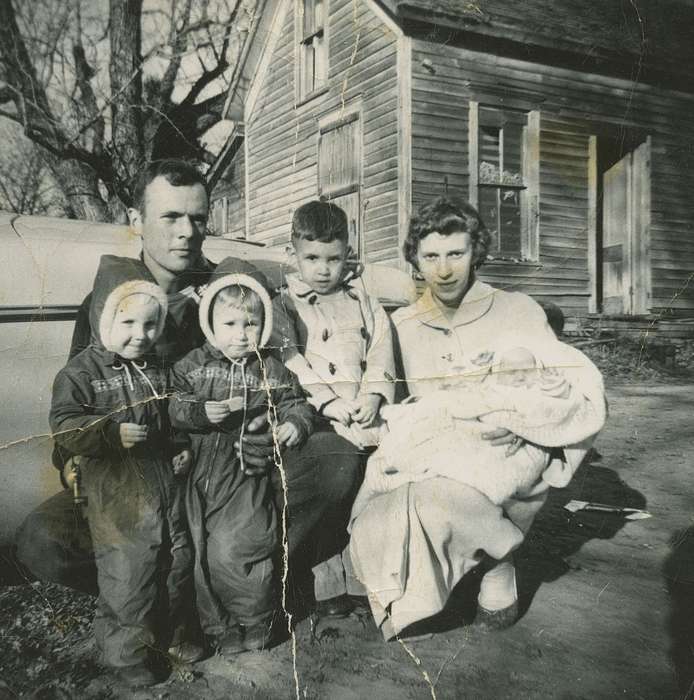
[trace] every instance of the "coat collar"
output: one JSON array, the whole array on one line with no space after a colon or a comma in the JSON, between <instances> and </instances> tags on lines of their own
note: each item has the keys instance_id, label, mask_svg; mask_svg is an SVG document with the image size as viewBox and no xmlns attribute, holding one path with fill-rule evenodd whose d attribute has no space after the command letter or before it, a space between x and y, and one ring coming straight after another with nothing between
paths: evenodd
<instances>
[{"instance_id":1,"label":"coat collar","mask_svg":"<svg viewBox=\"0 0 694 700\"><path fill-rule=\"evenodd\" d=\"M288 273L285 277L287 288L292 295L302 299L310 297L313 294L320 297L308 284L303 281L297 273ZM342 291L346 292L353 289L350 282L346 280L336 289L336 292Z\"/></svg>"},{"instance_id":2,"label":"coat collar","mask_svg":"<svg viewBox=\"0 0 694 700\"><path fill-rule=\"evenodd\" d=\"M432 295L431 291L428 287L415 305L415 316L419 322L436 328L447 329L471 323L486 314L492 306L495 292L494 288L483 282L476 280L465 295L452 319L447 319L441 308Z\"/></svg>"}]
</instances>

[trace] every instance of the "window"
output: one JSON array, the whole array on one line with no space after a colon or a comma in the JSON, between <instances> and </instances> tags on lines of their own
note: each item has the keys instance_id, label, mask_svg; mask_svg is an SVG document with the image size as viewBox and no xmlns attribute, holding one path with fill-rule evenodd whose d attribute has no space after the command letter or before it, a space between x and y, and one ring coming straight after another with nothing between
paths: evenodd
<instances>
[{"instance_id":1,"label":"window","mask_svg":"<svg viewBox=\"0 0 694 700\"><path fill-rule=\"evenodd\" d=\"M355 112L337 119L323 120L319 127L318 158L318 193L321 199L333 202L342 208L347 214L350 233L350 244L359 257L362 253L360 232L361 228L360 192L361 178L361 137L359 113Z\"/></svg>"},{"instance_id":2,"label":"window","mask_svg":"<svg viewBox=\"0 0 694 700\"><path fill-rule=\"evenodd\" d=\"M486 225L493 237L490 254L493 258L536 259L537 251L536 233L537 189L539 154L532 146L537 143L529 137L536 123L540 124L534 113L505 109L498 109L471 103L470 136L470 200L477 206Z\"/></svg>"},{"instance_id":3,"label":"window","mask_svg":"<svg viewBox=\"0 0 694 700\"><path fill-rule=\"evenodd\" d=\"M325 29L327 0L299 0L298 5L299 10L297 19L299 48L298 73L299 95L301 101L317 91L327 82L327 45Z\"/></svg>"}]
</instances>

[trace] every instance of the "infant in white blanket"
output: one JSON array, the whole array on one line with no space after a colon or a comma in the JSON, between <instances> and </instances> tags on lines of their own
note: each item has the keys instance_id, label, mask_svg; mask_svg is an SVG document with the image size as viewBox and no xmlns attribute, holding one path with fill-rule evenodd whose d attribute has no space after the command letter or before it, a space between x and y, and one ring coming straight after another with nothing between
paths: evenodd
<instances>
[{"instance_id":1,"label":"infant in white blanket","mask_svg":"<svg viewBox=\"0 0 694 700\"><path fill-rule=\"evenodd\" d=\"M516 347L503 353L498 362L474 382L464 376L455 386L429 394L415 401L384 408L382 414L388 426L378 449L369 459L366 480L374 491L389 491L405 483L437 476L447 477L476 488L497 505L514 495L527 495L550 462L550 447L570 444L580 422L583 402L560 371L543 368L531 351L524 347ZM526 441L515 454L507 455L505 448L493 445L481 435L494 428L507 428Z\"/></svg>"}]
</instances>

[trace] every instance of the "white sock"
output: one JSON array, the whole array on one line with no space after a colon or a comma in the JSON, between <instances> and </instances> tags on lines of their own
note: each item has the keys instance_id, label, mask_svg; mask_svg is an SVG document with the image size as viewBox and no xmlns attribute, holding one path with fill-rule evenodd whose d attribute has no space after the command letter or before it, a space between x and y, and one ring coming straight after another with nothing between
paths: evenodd
<instances>
[{"instance_id":1,"label":"white sock","mask_svg":"<svg viewBox=\"0 0 694 700\"><path fill-rule=\"evenodd\" d=\"M510 606L517 600L517 592L515 572L515 568L512 562L503 560L487 572L482 578L478 602L480 606L490 611L501 610Z\"/></svg>"}]
</instances>

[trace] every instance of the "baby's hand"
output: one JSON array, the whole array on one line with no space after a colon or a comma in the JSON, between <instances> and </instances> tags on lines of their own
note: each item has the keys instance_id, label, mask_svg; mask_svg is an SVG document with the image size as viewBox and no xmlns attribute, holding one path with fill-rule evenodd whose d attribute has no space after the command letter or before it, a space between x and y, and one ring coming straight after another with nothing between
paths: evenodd
<instances>
[{"instance_id":1,"label":"baby's hand","mask_svg":"<svg viewBox=\"0 0 694 700\"><path fill-rule=\"evenodd\" d=\"M226 401L211 401L205 402L205 412L208 419L212 424L217 425L224 421L231 413L231 408L228 400Z\"/></svg>"},{"instance_id":2,"label":"baby's hand","mask_svg":"<svg viewBox=\"0 0 694 700\"><path fill-rule=\"evenodd\" d=\"M358 397L356 401L357 410L352 413L352 419L363 427L368 427L373 423L378 414L380 406L383 400L381 395L372 393Z\"/></svg>"},{"instance_id":3,"label":"baby's hand","mask_svg":"<svg viewBox=\"0 0 694 700\"><path fill-rule=\"evenodd\" d=\"M292 422L286 422L279 425L277 429L277 438L282 446L292 447L299 443L300 434L298 429Z\"/></svg>"},{"instance_id":4,"label":"baby's hand","mask_svg":"<svg viewBox=\"0 0 694 700\"><path fill-rule=\"evenodd\" d=\"M172 463L174 474L177 476L187 474L191 465L192 459L192 454L189 449L185 449L173 457Z\"/></svg>"},{"instance_id":5,"label":"baby's hand","mask_svg":"<svg viewBox=\"0 0 694 700\"><path fill-rule=\"evenodd\" d=\"M123 423L119 425L120 439L123 447L126 449L132 448L135 444L145 442L147 438L147 426L143 426L135 423Z\"/></svg>"},{"instance_id":6,"label":"baby's hand","mask_svg":"<svg viewBox=\"0 0 694 700\"><path fill-rule=\"evenodd\" d=\"M325 406L322 411L323 415L328 418L334 420L348 427L352 421L352 414L355 409L353 403L341 398L337 398Z\"/></svg>"}]
</instances>

